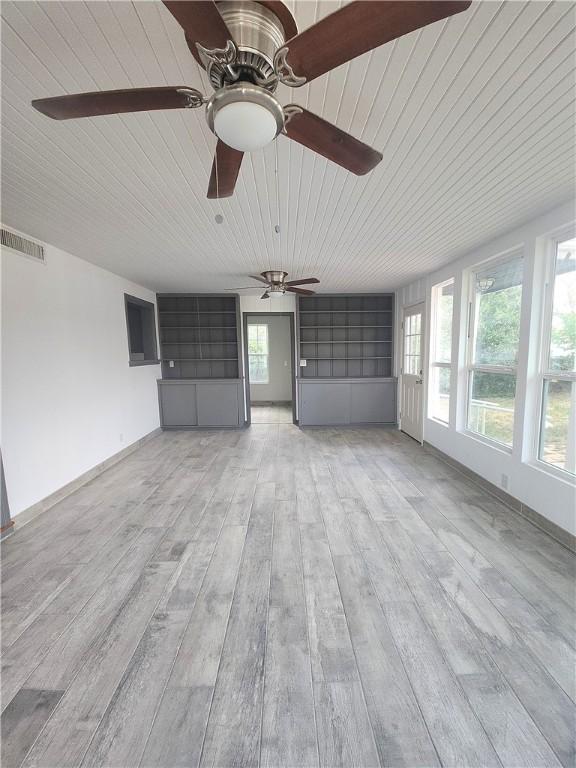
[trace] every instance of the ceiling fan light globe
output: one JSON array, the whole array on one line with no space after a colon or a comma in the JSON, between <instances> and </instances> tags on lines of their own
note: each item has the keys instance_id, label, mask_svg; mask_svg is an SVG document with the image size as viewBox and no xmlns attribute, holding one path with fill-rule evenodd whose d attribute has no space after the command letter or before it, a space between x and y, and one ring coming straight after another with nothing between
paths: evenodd
<instances>
[{"instance_id":1,"label":"ceiling fan light globe","mask_svg":"<svg viewBox=\"0 0 576 768\"><path fill-rule=\"evenodd\" d=\"M271 142L277 135L277 123L271 112L262 105L246 101L237 101L222 106L216 113L214 117L214 130L219 139L234 149L244 152L251 152L262 148Z\"/></svg>"},{"instance_id":2,"label":"ceiling fan light globe","mask_svg":"<svg viewBox=\"0 0 576 768\"><path fill-rule=\"evenodd\" d=\"M272 289L268 291L269 295L269 299L270 298L276 299L284 296L284 291L282 290L276 290Z\"/></svg>"}]
</instances>

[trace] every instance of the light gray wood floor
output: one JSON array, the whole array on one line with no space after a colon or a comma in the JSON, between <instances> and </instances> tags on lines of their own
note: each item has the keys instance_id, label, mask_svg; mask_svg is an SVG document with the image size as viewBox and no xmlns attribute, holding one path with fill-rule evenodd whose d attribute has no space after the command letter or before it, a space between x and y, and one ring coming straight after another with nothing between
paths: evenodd
<instances>
[{"instance_id":1,"label":"light gray wood floor","mask_svg":"<svg viewBox=\"0 0 576 768\"><path fill-rule=\"evenodd\" d=\"M292 406L290 403L260 404L254 401L251 406L251 420L253 424L293 424Z\"/></svg>"},{"instance_id":2,"label":"light gray wood floor","mask_svg":"<svg viewBox=\"0 0 576 768\"><path fill-rule=\"evenodd\" d=\"M574 669L574 557L562 546L439 459L396 431L380 429L330 429L301 431L291 425L255 425L244 431L163 433L25 527L3 545L2 766L68 767L317 766L513 766L517 768L574 765L575 686Z\"/></svg>"}]
</instances>

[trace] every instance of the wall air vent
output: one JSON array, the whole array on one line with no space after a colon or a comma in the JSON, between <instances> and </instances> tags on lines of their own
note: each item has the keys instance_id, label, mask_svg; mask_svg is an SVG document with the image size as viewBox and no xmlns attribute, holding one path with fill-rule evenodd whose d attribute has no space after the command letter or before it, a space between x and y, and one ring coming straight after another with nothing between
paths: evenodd
<instances>
[{"instance_id":1,"label":"wall air vent","mask_svg":"<svg viewBox=\"0 0 576 768\"><path fill-rule=\"evenodd\" d=\"M38 243L3 228L0 231L0 242L2 246L8 248L17 253L26 256L42 263L45 263L45 250L43 246Z\"/></svg>"}]
</instances>

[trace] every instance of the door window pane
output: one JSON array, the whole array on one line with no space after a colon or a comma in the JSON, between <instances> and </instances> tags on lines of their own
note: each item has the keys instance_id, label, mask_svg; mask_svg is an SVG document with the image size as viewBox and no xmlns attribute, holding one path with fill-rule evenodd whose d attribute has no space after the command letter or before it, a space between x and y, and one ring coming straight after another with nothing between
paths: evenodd
<instances>
[{"instance_id":1,"label":"door window pane","mask_svg":"<svg viewBox=\"0 0 576 768\"><path fill-rule=\"evenodd\" d=\"M451 371L449 367L435 367L431 368L430 412L430 416L445 423L449 423L450 387L450 381Z\"/></svg>"},{"instance_id":2,"label":"door window pane","mask_svg":"<svg viewBox=\"0 0 576 768\"><path fill-rule=\"evenodd\" d=\"M576 398L576 383L571 381L550 379L544 381L542 424L539 458L544 462L568 471L574 474L576 470L575 466L576 458L575 454L576 430L576 424L570 424Z\"/></svg>"},{"instance_id":3,"label":"door window pane","mask_svg":"<svg viewBox=\"0 0 576 768\"><path fill-rule=\"evenodd\" d=\"M421 313L411 315L407 315L404 322L404 361L403 370L404 374L413 375L419 375L422 369L421 360Z\"/></svg>"},{"instance_id":4,"label":"door window pane","mask_svg":"<svg viewBox=\"0 0 576 768\"><path fill-rule=\"evenodd\" d=\"M514 367L517 362L520 322L520 315L522 291L523 261L521 257L517 257L485 268L475 274L475 309L476 324L474 342L474 365L493 365Z\"/></svg>"},{"instance_id":5,"label":"door window pane","mask_svg":"<svg viewBox=\"0 0 576 768\"><path fill-rule=\"evenodd\" d=\"M558 244L555 266L549 362L549 369L555 371L576 372L576 238Z\"/></svg>"},{"instance_id":6,"label":"door window pane","mask_svg":"<svg viewBox=\"0 0 576 768\"><path fill-rule=\"evenodd\" d=\"M495 441L511 446L513 439L514 409L516 378L514 374L507 374L473 371L471 375L469 408L468 409L468 429Z\"/></svg>"}]
</instances>

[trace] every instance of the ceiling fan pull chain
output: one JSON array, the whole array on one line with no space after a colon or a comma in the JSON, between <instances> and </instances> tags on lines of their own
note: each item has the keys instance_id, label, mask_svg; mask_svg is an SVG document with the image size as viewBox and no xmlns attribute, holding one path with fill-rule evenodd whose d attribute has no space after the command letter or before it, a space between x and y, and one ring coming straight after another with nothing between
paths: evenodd
<instances>
[{"instance_id":1,"label":"ceiling fan pull chain","mask_svg":"<svg viewBox=\"0 0 576 768\"><path fill-rule=\"evenodd\" d=\"M282 231L280 219L280 196L279 187L278 164L278 143L275 141L275 183L276 189L277 211L277 224L276 231L278 235L280 271L283 271L282 258Z\"/></svg>"}]
</instances>

